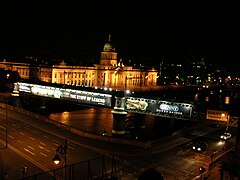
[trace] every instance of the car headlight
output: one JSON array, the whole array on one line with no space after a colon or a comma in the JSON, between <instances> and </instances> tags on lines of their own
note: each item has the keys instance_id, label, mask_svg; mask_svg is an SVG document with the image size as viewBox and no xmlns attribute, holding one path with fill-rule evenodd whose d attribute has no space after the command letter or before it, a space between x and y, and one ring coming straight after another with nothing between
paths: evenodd
<instances>
[{"instance_id":1,"label":"car headlight","mask_svg":"<svg viewBox=\"0 0 240 180\"><path fill-rule=\"evenodd\" d=\"M196 149L199 151L201 151L201 148Z\"/></svg>"},{"instance_id":2,"label":"car headlight","mask_svg":"<svg viewBox=\"0 0 240 180\"><path fill-rule=\"evenodd\" d=\"M194 149L196 149L194 145L193 148Z\"/></svg>"}]
</instances>

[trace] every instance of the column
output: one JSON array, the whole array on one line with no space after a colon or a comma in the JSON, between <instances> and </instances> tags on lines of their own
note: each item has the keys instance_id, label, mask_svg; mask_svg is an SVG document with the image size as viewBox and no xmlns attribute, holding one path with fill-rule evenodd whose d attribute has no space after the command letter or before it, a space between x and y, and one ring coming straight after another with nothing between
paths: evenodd
<instances>
[{"instance_id":1,"label":"column","mask_svg":"<svg viewBox=\"0 0 240 180\"><path fill-rule=\"evenodd\" d=\"M112 134L115 135L121 135L125 134L126 122L126 118L127 112L125 110L125 97L121 97L117 96L114 98L116 98L114 110L111 111L113 115L113 121Z\"/></svg>"},{"instance_id":2,"label":"column","mask_svg":"<svg viewBox=\"0 0 240 180\"><path fill-rule=\"evenodd\" d=\"M17 107L22 108L22 105L21 100L19 96L12 96L11 100L12 98L12 105Z\"/></svg>"},{"instance_id":3,"label":"column","mask_svg":"<svg viewBox=\"0 0 240 180\"><path fill-rule=\"evenodd\" d=\"M135 113L134 117L135 115L135 122L136 128L141 129L145 129L145 121L146 115L145 114Z\"/></svg>"},{"instance_id":4,"label":"column","mask_svg":"<svg viewBox=\"0 0 240 180\"><path fill-rule=\"evenodd\" d=\"M46 99L42 98L37 98L37 100L39 104L39 106L38 113L43 114L45 114L46 106Z\"/></svg>"}]
</instances>

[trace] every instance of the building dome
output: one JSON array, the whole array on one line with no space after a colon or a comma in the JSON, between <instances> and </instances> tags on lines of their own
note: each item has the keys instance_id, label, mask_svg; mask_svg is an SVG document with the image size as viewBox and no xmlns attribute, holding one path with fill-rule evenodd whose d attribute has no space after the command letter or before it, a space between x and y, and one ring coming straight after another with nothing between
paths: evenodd
<instances>
[{"instance_id":1,"label":"building dome","mask_svg":"<svg viewBox=\"0 0 240 180\"><path fill-rule=\"evenodd\" d=\"M109 34L108 41L109 42L105 43L103 50L105 52L115 52L115 47L110 43L111 41L111 34Z\"/></svg>"},{"instance_id":2,"label":"building dome","mask_svg":"<svg viewBox=\"0 0 240 180\"><path fill-rule=\"evenodd\" d=\"M114 52L115 50L114 46L109 42L105 43L103 50L105 52Z\"/></svg>"}]
</instances>

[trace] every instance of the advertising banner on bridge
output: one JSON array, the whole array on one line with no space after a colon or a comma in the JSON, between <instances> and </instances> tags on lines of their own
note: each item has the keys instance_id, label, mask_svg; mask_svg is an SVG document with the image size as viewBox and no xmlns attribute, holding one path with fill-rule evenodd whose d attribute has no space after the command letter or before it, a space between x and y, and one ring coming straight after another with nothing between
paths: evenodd
<instances>
[{"instance_id":1,"label":"advertising banner on bridge","mask_svg":"<svg viewBox=\"0 0 240 180\"><path fill-rule=\"evenodd\" d=\"M226 121L228 121L229 116L227 111L214 110L208 109L207 112L207 116L206 118L210 120Z\"/></svg>"},{"instance_id":2,"label":"advertising banner on bridge","mask_svg":"<svg viewBox=\"0 0 240 180\"><path fill-rule=\"evenodd\" d=\"M127 111L136 112L142 113L151 114L162 116L172 116L187 117L191 117L192 112L192 108L193 108L191 104L181 103L177 103L165 101L155 100L140 98L132 98L130 97L126 99L126 104L125 108Z\"/></svg>"},{"instance_id":3,"label":"advertising banner on bridge","mask_svg":"<svg viewBox=\"0 0 240 180\"><path fill-rule=\"evenodd\" d=\"M112 95L110 94L93 92L89 91L85 91L73 89L63 88L59 88L51 86L46 86L34 84L24 83L15 83L15 91L23 92L26 93L30 93L34 95L47 97L52 98L62 99L68 101L86 104L94 105L98 105L102 106L111 107L112 103Z\"/></svg>"}]
</instances>

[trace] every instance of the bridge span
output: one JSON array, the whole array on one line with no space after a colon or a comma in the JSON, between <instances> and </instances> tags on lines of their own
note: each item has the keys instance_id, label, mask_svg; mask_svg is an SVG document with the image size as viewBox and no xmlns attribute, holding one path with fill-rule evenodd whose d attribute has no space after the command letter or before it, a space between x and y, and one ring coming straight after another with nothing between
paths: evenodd
<instances>
[{"instance_id":1,"label":"bridge span","mask_svg":"<svg viewBox=\"0 0 240 180\"><path fill-rule=\"evenodd\" d=\"M172 117L187 119L191 118L191 117L194 112L194 104L188 103L176 102L161 100L157 98L155 99L151 99L142 97L138 97L132 96L131 92L119 91L108 89L88 88L84 88L72 86L65 86L57 84L44 84L46 85L21 82L14 83L13 95L29 94L46 98L52 98L75 103L94 106L99 106L111 108L120 106L118 96L123 103L121 107L124 108L124 111L145 114L149 114L157 116Z\"/></svg>"},{"instance_id":2,"label":"bridge span","mask_svg":"<svg viewBox=\"0 0 240 180\"><path fill-rule=\"evenodd\" d=\"M166 101L156 98L151 99L143 97L137 97L133 94L125 91L118 91L106 88L104 89L88 87L79 87L68 85L53 84L51 83L38 84L23 82L15 82L14 85L13 95L29 94L31 95L38 96L49 99L51 98L70 102L79 104L102 107L107 107L112 109L113 119L113 126L112 133L119 134L125 134L125 124L127 113L130 112L144 114L148 114L161 117L178 119L182 120L199 121L207 120L206 116L200 116L196 110L195 104L191 103ZM219 120L225 124L227 120L232 120L228 116L228 119L209 119L217 121Z\"/></svg>"}]
</instances>

